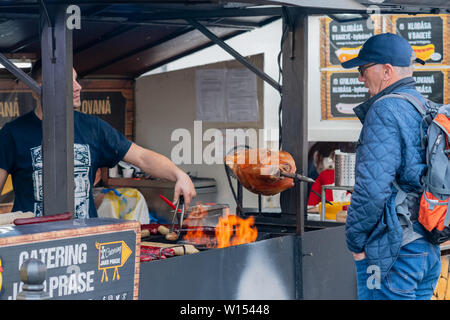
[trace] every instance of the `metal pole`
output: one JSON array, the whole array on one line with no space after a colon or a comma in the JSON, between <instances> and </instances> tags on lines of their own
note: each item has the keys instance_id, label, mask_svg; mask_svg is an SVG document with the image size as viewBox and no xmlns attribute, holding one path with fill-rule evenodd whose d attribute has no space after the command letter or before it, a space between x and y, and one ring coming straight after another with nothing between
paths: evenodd
<instances>
[{"instance_id":1,"label":"metal pole","mask_svg":"<svg viewBox=\"0 0 450 320\"><path fill-rule=\"evenodd\" d=\"M282 51L283 88L282 95L282 125L283 149L292 155L300 173L305 175L308 167L307 154L308 149L307 122L307 71L308 67L307 50L308 37L307 36L307 14L298 8L287 8L288 16L283 16L283 30L286 25L290 36L283 42ZM297 234L302 235L304 232L304 217L306 210L307 183L297 183L295 187L282 192L280 200L282 211L284 213L296 215L297 225Z\"/></svg>"},{"instance_id":2,"label":"metal pole","mask_svg":"<svg viewBox=\"0 0 450 320\"><path fill-rule=\"evenodd\" d=\"M187 21L198 30L207 37L213 42L218 45L237 60L274 88L279 92L281 91L281 87L278 82L273 79L267 74L260 70L252 64L245 58L219 38L201 24L196 21L197 20L189 19Z\"/></svg>"},{"instance_id":3,"label":"metal pole","mask_svg":"<svg viewBox=\"0 0 450 320\"><path fill-rule=\"evenodd\" d=\"M239 204L237 207L237 215L241 215L244 213L243 210L243 189L242 185L238 180L237 185L237 192L238 204Z\"/></svg>"},{"instance_id":4,"label":"metal pole","mask_svg":"<svg viewBox=\"0 0 450 320\"><path fill-rule=\"evenodd\" d=\"M326 191L327 187L326 185L322 185L321 192L321 208L320 219L321 221L325 221L325 217L326 201Z\"/></svg>"},{"instance_id":5,"label":"metal pole","mask_svg":"<svg viewBox=\"0 0 450 320\"><path fill-rule=\"evenodd\" d=\"M42 125L43 137L42 146L43 168L42 176L43 186L43 216L51 215L66 212L74 212L74 153L73 145L74 141L73 124L73 89L72 70L73 66L72 47L72 32L66 26L66 10L68 5L53 5L45 8L41 6L41 13L42 33L41 37L42 59L42 97L43 119Z\"/></svg>"},{"instance_id":6,"label":"metal pole","mask_svg":"<svg viewBox=\"0 0 450 320\"><path fill-rule=\"evenodd\" d=\"M24 72L24 71L19 68L6 57L2 54L0 52L0 63L9 71L13 74L20 80L26 84L31 89L40 96L41 94L41 86Z\"/></svg>"}]
</instances>

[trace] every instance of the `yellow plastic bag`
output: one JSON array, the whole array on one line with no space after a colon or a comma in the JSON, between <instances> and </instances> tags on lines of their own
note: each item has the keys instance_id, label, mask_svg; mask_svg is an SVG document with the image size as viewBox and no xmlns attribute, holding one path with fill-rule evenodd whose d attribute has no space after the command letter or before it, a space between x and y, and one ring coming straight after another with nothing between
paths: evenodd
<instances>
[{"instance_id":1,"label":"yellow plastic bag","mask_svg":"<svg viewBox=\"0 0 450 320\"><path fill-rule=\"evenodd\" d=\"M149 224L149 213L146 201L142 194L137 189L131 188L117 188L115 189L104 189L105 196L101 204L97 210L99 217L113 218L138 221L142 224Z\"/></svg>"},{"instance_id":2,"label":"yellow plastic bag","mask_svg":"<svg viewBox=\"0 0 450 320\"><path fill-rule=\"evenodd\" d=\"M2 192L1 190L1 195L3 195L13 190L12 181L11 175L8 175L7 179L5 183Z\"/></svg>"}]
</instances>

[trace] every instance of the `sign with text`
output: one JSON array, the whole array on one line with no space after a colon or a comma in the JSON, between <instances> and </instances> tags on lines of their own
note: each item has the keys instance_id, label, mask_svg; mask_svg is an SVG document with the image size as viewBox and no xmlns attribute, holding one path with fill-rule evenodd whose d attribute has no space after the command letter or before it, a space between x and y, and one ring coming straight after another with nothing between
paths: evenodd
<instances>
[{"instance_id":1,"label":"sign with text","mask_svg":"<svg viewBox=\"0 0 450 320\"><path fill-rule=\"evenodd\" d=\"M123 134L125 134L126 103L126 99L120 91L113 91L109 92L101 91L81 91L81 112L97 116L102 119Z\"/></svg>"},{"instance_id":2,"label":"sign with text","mask_svg":"<svg viewBox=\"0 0 450 320\"><path fill-rule=\"evenodd\" d=\"M98 270L102 270L102 275L101 281L102 283L105 279L107 283L109 280L106 270L109 269L114 269L113 280L120 279L119 270L125 263L132 253L132 251L122 239L121 241L117 241L104 243L97 243L96 246L99 252L98 266Z\"/></svg>"},{"instance_id":3,"label":"sign with text","mask_svg":"<svg viewBox=\"0 0 450 320\"><path fill-rule=\"evenodd\" d=\"M33 110L36 105L36 101L33 97L31 91L0 91L0 129L6 123Z\"/></svg>"},{"instance_id":4,"label":"sign with text","mask_svg":"<svg viewBox=\"0 0 450 320\"><path fill-rule=\"evenodd\" d=\"M81 236L61 238L55 238L23 244L19 243L0 247L0 256L3 280L0 289L0 300L15 300L18 293L24 288L20 278L19 270L23 262L30 258L40 259L47 266L47 274L44 284L44 290L49 294L51 299L83 299L126 300L137 298L136 274L137 266L136 251L137 239L136 230L127 230L104 233L98 228L96 233L88 234Z\"/></svg>"},{"instance_id":5,"label":"sign with text","mask_svg":"<svg viewBox=\"0 0 450 320\"><path fill-rule=\"evenodd\" d=\"M97 116L108 123L123 134L125 134L126 118L126 105L127 101L120 91L103 92L91 91L81 91L81 104L80 112ZM33 97L31 91L21 90L2 90L0 93L0 129L6 123L33 110L36 106L36 101Z\"/></svg>"},{"instance_id":6,"label":"sign with text","mask_svg":"<svg viewBox=\"0 0 450 320\"><path fill-rule=\"evenodd\" d=\"M342 63L351 59L357 56L362 46L366 40L375 34L380 33L380 27L379 25L381 20L378 16L363 20L348 22L338 22L328 18L321 18L321 67L338 66Z\"/></svg>"},{"instance_id":7,"label":"sign with text","mask_svg":"<svg viewBox=\"0 0 450 320\"><path fill-rule=\"evenodd\" d=\"M448 15L420 15L416 16L402 15L397 15L393 16L389 16L386 18L391 20L392 32L398 34L408 40L412 47L417 57L423 60L428 64L430 63L439 64L449 64L448 50L449 51L448 27L446 27Z\"/></svg>"},{"instance_id":8,"label":"sign with text","mask_svg":"<svg viewBox=\"0 0 450 320\"><path fill-rule=\"evenodd\" d=\"M364 84L358 80L358 73L346 71L340 72L322 72L322 92L326 92L322 96L322 120L351 119L357 119L352 109L369 98L368 89L364 87Z\"/></svg>"},{"instance_id":9,"label":"sign with text","mask_svg":"<svg viewBox=\"0 0 450 320\"><path fill-rule=\"evenodd\" d=\"M323 71L321 89L326 94L322 94L321 103L322 107L321 112L321 120L340 120L357 119L353 109L358 105L369 99L368 89L358 79L358 73L343 70L341 71ZM436 103L445 104L450 103L450 97L448 81L449 77L448 71L435 69L418 69L413 72L413 77L416 83L415 88L426 98Z\"/></svg>"},{"instance_id":10,"label":"sign with text","mask_svg":"<svg viewBox=\"0 0 450 320\"><path fill-rule=\"evenodd\" d=\"M445 98L449 99L448 98L448 94L446 94L446 90L444 84L446 78L447 72L442 70L425 70L422 69L414 71L413 76L416 82L416 89L426 98L434 102L439 104L448 103Z\"/></svg>"}]
</instances>

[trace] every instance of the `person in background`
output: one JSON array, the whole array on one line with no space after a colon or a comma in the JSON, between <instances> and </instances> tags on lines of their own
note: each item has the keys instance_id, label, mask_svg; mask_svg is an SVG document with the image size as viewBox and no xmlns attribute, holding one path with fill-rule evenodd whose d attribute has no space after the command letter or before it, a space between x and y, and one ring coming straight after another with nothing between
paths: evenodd
<instances>
[{"instance_id":1,"label":"person in background","mask_svg":"<svg viewBox=\"0 0 450 320\"><path fill-rule=\"evenodd\" d=\"M334 183L334 155L335 151L333 150L328 157L324 158L321 165L321 170L318 176L315 180L311 187L308 199L307 206L315 206L317 205L322 201L320 196L322 191L322 185L329 185ZM327 189L325 192L325 199L331 202L333 201L333 194L331 189Z\"/></svg>"},{"instance_id":2,"label":"person in background","mask_svg":"<svg viewBox=\"0 0 450 320\"><path fill-rule=\"evenodd\" d=\"M337 148L332 150L328 157L323 158L322 162L320 166L321 171L309 190L308 202L307 205L310 206L315 206L319 204L321 200L322 185L329 185L334 184L335 180L335 163L334 159L336 150L347 153L354 153L356 149L356 143L352 142L343 142L335 143L333 142L328 145L325 150L330 150L330 148ZM329 189L325 189L325 196L326 200L331 202L334 201L333 194L333 190Z\"/></svg>"},{"instance_id":3,"label":"person in background","mask_svg":"<svg viewBox=\"0 0 450 320\"><path fill-rule=\"evenodd\" d=\"M119 161L123 160L136 166L153 176L175 182L173 202L178 201L179 196L183 194L186 207L190 204L192 198L196 196L195 188L189 176L175 165L170 159L153 151L141 147L125 138L122 134L100 118L74 111L74 182L75 191L74 218L93 218L98 216L92 193L92 188L98 168L107 167L114 167ZM31 211L37 216L43 215L42 160L42 118L43 114L40 99L37 99L37 105L36 109L4 125L0 132L0 191L9 175L11 173L15 196L13 211ZM73 106L77 109L81 104L80 95L81 87L77 80L77 73L73 68ZM42 74L40 64L35 64L31 75L37 82L41 82Z\"/></svg>"},{"instance_id":4,"label":"person in background","mask_svg":"<svg viewBox=\"0 0 450 320\"><path fill-rule=\"evenodd\" d=\"M334 156L331 156L334 151L339 147L339 142L315 142L311 147L308 153L308 172L307 176L315 180L318 178L320 173L331 166L333 167L334 160ZM308 183L307 194L310 194L313 183Z\"/></svg>"}]
</instances>

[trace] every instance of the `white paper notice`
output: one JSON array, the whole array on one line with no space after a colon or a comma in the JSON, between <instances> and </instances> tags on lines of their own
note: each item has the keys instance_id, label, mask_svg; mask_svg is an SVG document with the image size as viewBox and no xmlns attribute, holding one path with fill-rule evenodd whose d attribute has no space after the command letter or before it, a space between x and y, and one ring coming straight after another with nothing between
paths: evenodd
<instances>
[{"instance_id":1,"label":"white paper notice","mask_svg":"<svg viewBox=\"0 0 450 320\"><path fill-rule=\"evenodd\" d=\"M239 68L241 69L204 69L196 71L196 96L197 102L196 119L208 122L257 122L259 118L257 94L257 83L256 75L248 69Z\"/></svg>"},{"instance_id":2,"label":"white paper notice","mask_svg":"<svg viewBox=\"0 0 450 320\"><path fill-rule=\"evenodd\" d=\"M251 71L247 69L229 69L227 73L226 95L227 105L227 118L228 122L258 122L258 112L257 89L256 75Z\"/></svg>"},{"instance_id":3,"label":"white paper notice","mask_svg":"<svg viewBox=\"0 0 450 320\"><path fill-rule=\"evenodd\" d=\"M226 80L226 69L204 69L196 71L196 89L197 107L196 114L198 120L213 122L226 122L226 104L225 100Z\"/></svg>"}]
</instances>

